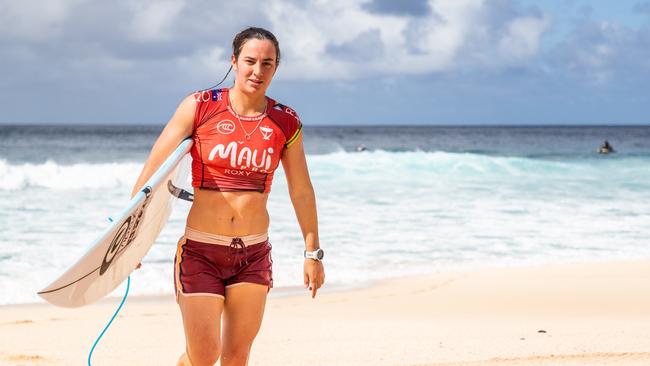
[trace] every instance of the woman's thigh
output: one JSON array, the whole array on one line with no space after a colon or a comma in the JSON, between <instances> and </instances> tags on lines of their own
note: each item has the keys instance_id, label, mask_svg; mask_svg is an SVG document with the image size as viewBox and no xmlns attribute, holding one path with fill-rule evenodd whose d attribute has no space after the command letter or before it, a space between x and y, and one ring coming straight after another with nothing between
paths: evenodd
<instances>
[{"instance_id":1,"label":"woman's thigh","mask_svg":"<svg viewBox=\"0 0 650 366\"><path fill-rule=\"evenodd\" d=\"M226 357L230 354L237 353L250 349L252 343L260 328L263 317L268 290L268 286L244 282L235 284L226 288L226 292L223 319L223 356Z\"/></svg>"},{"instance_id":2,"label":"woman's thigh","mask_svg":"<svg viewBox=\"0 0 650 366\"><path fill-rule=\"evenodd\" d=\"M178 301L182 315L187 345L191 358L193 354L219 354L221 350L220 330L221 326L221 317L224 307L224 302L223 298L215 296L189 296L180 294Z\"/></svg>"}]
</instances>

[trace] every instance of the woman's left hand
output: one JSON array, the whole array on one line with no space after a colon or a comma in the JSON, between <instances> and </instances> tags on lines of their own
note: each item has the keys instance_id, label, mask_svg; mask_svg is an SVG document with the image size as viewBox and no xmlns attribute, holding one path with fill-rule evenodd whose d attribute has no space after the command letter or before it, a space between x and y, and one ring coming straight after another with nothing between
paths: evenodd
<instances>
[{"instance_id":1,"label":"woman's left hand","mask_svg":"<svg viewBox=\"0 0 650 366\"><path fill-rule=\"evenodd\" d=\"M308 288L311 292L313 298L315 297L317 291L324 283L325 276L324 271L324 267L322 261L306 258L305 257L304 268L304 282L305 288Z\"/></svg>"}]
</instances>

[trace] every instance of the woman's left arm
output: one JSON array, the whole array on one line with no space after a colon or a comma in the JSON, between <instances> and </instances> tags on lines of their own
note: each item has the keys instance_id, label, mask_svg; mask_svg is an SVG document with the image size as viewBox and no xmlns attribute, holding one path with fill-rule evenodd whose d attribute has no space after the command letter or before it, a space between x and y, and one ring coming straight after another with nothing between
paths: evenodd
<instances>
[{"instance_id":1,"label":"woman's left arm","mask_svg":"<svg viewBox=\"0 0 650 366\"><path fill-rule=\"evenodd\" d=\"M282 159L282 163L286 176L290 196L302 233L305 243L305 250L309 251L313 251L320 248L318 233L318 227L315 195L308 171L301 134L284 152ZM318 289L323 285L325 277L324 270L322 262L318 260L305 258L304 265L304 281L305 287L311 290L312 298L314 298Z\"/></svg>"}]
</instances>

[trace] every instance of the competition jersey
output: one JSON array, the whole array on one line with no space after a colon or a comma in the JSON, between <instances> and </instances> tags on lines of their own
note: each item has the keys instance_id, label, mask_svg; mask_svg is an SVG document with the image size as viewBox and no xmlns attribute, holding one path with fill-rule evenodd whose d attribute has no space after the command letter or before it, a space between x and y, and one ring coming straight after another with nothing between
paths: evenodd
<instances>
[{"instance_id":1,"label":"competition jersey","mask_svg":"<svg viewBox=\"0 0 650 366\"><path fill-rule=\"evenodd\" d=\"M223 191L247 191L270 192L274 172L279 164L284 150L297 140L302 128L299 118L295 111L267 97L266 112L256 116L238 116L230 106L228 94L230 89L214 89L195 92L196 108L192 136L194 143L191 152L192 160L192 186Z\"/></svg>"}]
</instances>

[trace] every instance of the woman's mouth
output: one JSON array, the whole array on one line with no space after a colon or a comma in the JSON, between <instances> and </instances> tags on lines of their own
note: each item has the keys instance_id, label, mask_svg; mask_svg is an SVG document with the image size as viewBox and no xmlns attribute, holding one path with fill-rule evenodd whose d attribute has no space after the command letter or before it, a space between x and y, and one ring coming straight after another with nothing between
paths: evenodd
<instances>
[{"instance_id":1,"label":"woman's mouth","mask_svg":"<svg viewBox=\"0 0 650 366\"><path fill-rule=\"evenodd\" d=\"M255 86L260 86L264 83L263 82L262 80L252 79L248 79L249 82Z\"/></svg>"}]
</instances>

